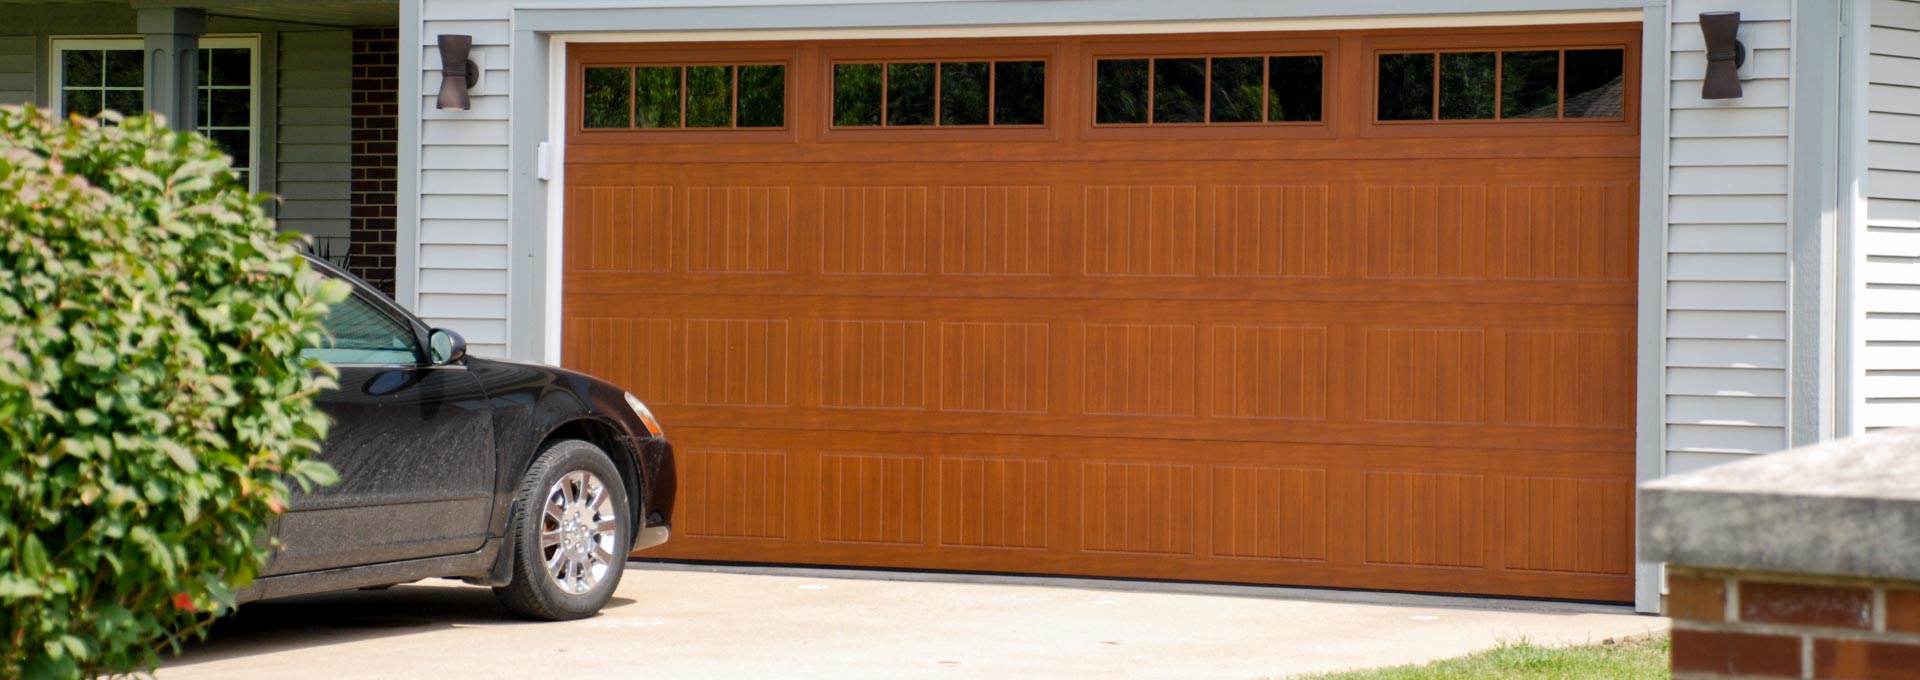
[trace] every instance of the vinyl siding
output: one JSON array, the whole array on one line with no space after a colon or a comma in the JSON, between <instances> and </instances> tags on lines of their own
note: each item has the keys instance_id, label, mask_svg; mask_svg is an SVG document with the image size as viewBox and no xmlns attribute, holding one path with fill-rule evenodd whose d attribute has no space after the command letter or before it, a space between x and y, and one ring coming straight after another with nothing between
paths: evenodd
<instances>
[{"instance_id":1,"label":"vinyl siding","mask_svg":"<svg viewBox=\"0 0 1920 680\"><path fill-rule=\"evenodd\" d=\"M508 356L509 153L509 78L512 4L499 0L422 0L422 36L429 36L420 57L421 72L412 76L420 94L419 202L417 312L431 325L455 329L466 338L474 355ZM465 111L440 111L433 106L440 82L440 56L430 37L446 33L473 35L472 57L483 71L481 85L471 91L472 109Z\"/></svg>"},{"instance_id":2,"label":"vinyl siding","mask_svg":"<svg viewBox=\"0 0 1920 680\"><path fill-rule=\"evenodd\" d=\"M35 102L37 62L37 39L32 36L9 36L0 38L0 104L20 104Z\"/></svg>"},{"instance_id":3,"label":"vinyl siding","mask_svg":"<svg viewBox=\"0 0 1920 680\"><path fill-rule=\"evenodd\" d=\"M1858 427L1865 429L1920 425L1920 2L1909 0L1872 0L1868 51L1868 110L1866 170L1861 186L1869 204L1857 277L1862 285L1859 307L1865 318L1857 333L1861 346L1857 364L1860 369Z\"/></svg>"},{"instance_id":4,"label":"vinyl siding","mask_svg":"<svg viewBox=\"0 0 1920 680\"><path fill-rule=\"evenodd\" d=\"M283 32L279 38L278 106L276 144L277 192L284 200L278 212L280 227L322 237L347 237L349 232L351 156L351 33L347 31Z\"/></svg>"},{"instance_id":5,"label":"vinyl siding","mask_svg":"<svg viewBox=\"0 0 1920 680\"><path fill-rule=\"evenodd\" d=\"M1667 192L1665 397L1664 402L1666 470L1670 475L1787 447L1789 215L1792 0L1745 0L1736 8L1742 12L1741 38L1752 51L1742 72L1744 97L1734 100L1703 100L1700 95L1706 59L1697 17L1702 12L1730 8L1718 0L1675 0L1671 10Z\"/></svg>"}]
</instances>

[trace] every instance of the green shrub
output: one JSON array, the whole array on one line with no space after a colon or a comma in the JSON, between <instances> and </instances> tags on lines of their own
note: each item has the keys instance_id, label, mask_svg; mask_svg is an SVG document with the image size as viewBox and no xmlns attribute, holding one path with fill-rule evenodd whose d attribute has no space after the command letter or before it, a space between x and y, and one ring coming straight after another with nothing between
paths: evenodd
<instances>
[{"instance_id":1,"label":"green shrub","mask_svg":"<svg viewBox=\"0 0 1920 680\"><path fill-rule=\"evenodd\" d=\"M316 391L334 386L332 370L299 354L320 337L326 305L344 297L344 286L318 276L297 254L298 236L279 232L215 147L202 136L166 130L151 118L57 121L39 110L4 107L0 117L0 618L0 677L68 677L154 667L159 655L233 607L235 591L252 581L268 553L267 528L288 497L288 483L332 483L334 471L313 458L328 422L312 402Z\"/></svg>"}]
</instances>

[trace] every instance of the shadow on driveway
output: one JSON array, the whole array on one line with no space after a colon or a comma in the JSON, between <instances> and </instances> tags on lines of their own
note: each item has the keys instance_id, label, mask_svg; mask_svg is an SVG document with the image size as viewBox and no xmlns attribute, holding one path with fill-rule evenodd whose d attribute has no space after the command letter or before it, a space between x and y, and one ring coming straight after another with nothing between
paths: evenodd
<instances>
[{"instance_id":1,"label":"shadow on driveway","mask_svg":"<svg viewBox=\"0 0 1920 680\"><path fill-rule=\"evenodd\" d=\"M206 640L186 643L180 656L163 661L163 668L184 668L215 661L287 650L316 648L462 628L541 624L517 618L499 604L489 588L402 585L383 590L345 591L250 603L215 623ZM632 599L615 596L602 611L610 611L635 604Z\"/></svg>"}]
</instances>

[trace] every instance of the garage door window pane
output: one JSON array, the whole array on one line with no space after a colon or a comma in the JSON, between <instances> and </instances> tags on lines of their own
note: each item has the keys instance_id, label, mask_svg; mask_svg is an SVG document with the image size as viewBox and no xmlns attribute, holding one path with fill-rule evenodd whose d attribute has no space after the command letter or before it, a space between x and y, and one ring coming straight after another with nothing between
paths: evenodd
<instances>
[{"instance_id":1,"label":"garage door window pane","mask_svg":"<svg viewBox=\"0 0 1920 680\"><path fill-rule=\"evenodd\" d=\"M1568 118L1622 118L1624 102L1624 51L1617 49L1600 50L1570 50L1565 53L1565 98L1564 115Z\"/></svg>"},{"instance_id":2,"label":"garage door window pane","mask_svg":"<svg viewBox=\"0 0 1920 680\"><path fill-rule=\"evenodd\" d=\"M1155 59L1154 64L1154 123L1196 123L1204 120L1206 70L1206 59Z\"/></svg>"},{"instance_id":3,"label":"garage door window pane","mask_svg":"<svg viewBox=\"0 0 1920 680\"><path fill-rule=\"evenodd\" d=\"M1126 60L1103 60L1098 62L1096 77L1097 92L1096 103L1096 124L1138 124L1148 122L1148 100L1149 59L1130 59Z\"/></svg>"},{"instance_id":4,"label":"garage door window pane","mask_svg":"<svg viewBox=\"0 0 1920 680\"><path fill-rule=\"evenodd\" d=\"M1496 96L1496 54L1492 52L1447 53L1440 56L1441 81L1440 98L1440 119L1491 119L1495 116Z\"/></svg>"},{"instance_id":5,"label":"garage door window pane","mask_svg":"<svg viewBox=\"0 0 1920 680\"><path fill-rule=\"evenodd\" d=\"M687 68L686 120L687 127L728 127L732 126L733 88L733 68L729 66L695 66Z\"/></svg>"},{"instance_id":6,"label":"garage door window pane","mask_svg":"<svg viewBox=\"0 0 1920 680\"><path fill-rule=\"evenodd\" d=\"M784 65L749 65L740 67L739 103L739 127L784 127L785 71Z\"/></svg>"},{"instance_id":7,"label":"garage door window pane","mask_svg":"<svg viewBox=\"0 0 1920 680\"><path fill-rule=\"evenodd\" d=\"M1503 53L1501 108L1503 118L1559 118L1559 53L1555 51L1522 51Z\"/></svg>"},{"instance_id":8,"label":"garage door window pane","mask_svg":"<svg viewBox=\"0 0 1920 680\"><path fill-rule=\"evenodd\" d=\"M635 124L641 128L680 127L682 110L681 102L683 69L679 67L642 67L635 70Z\"/></svg>"},{"instance_id":9,"label":"garage door window pane","mask_svg":"<svg viewBox=\"0 0 1920 680\"><path fill-rule=\"evenodd\" d=\"M583 114L583 126L587 128L629 128L632 90L631 81L632 71L625 68L587 68L584 77Z\"/></svg>"},{"instance_id":10,"label":"garage door window pane","mask_svg":"<svg viewBox=\"0 0 1920 680\"><path fill-rule=\"evenodd\" d=\"M1434 116L1433 105L1434 93L1433 86L1435 54L1431 53L1381 55L1379 59L1379 77L1377 89L1378 119L1387 121L1402 120L1431 120Z\"/></svg>"},{"instance_id":11,"label":"garage door window pane","mask_svg":"<svg viewBox=\"0 0 1920 680\"><path fill-rule=\"evenodd\" d=\"M1278 122L1319 122L1322 116L1323 58L1319 56L1287 56L1269 58L1268 71L1269 87L1268 120Z\"/></svg>"},{"instance_id":12,"label":"garage door window pane","mask_svg":"<svg viewBox=\"0 0 1920 680\"><path fill-rule=\"evenodd\" d=\"M996 62L994 75L995 111L993 123L997 125L1042 125L1045 121L1045 91L1046 75L1045 62L1037 61L1018 62Z\"/></svg>"},{"instance_id":13,"label":"garage door window pane","mask_svg":"<svg viewBox=\"0 0 1920 680\"><path fill-rule=\"evenodd\" d=\"M1216 58L1212 60L1210 74L1211 101L1209 117L1210 122L1261 122L1264 116L1262 109L1265 98L1264 73L1264 59L1257 57L1238 57L1234 58Z\"/></svg>"},{"instance_id":14,"label":"garage door window pane","mask_svg":"<svg viewBox=\"0 0 1920 680\"><path fill-rule=\"evenodd\" d=\"M840 126L877 126L881 123L882 67L878 64L839 64L834 67L834 124Z\"/></svg>"},{"instance_id":15,"label":"garage door window pane","mask_svg":"<svg viewBox=\"0 0 1920 680\"><path fill-rule=\"evenodd\" d=\"M921 126L934 124L936 97L934 63L897 63L887 65L887 126Z\"/></svg>"},{"instance_id":16,"label":"garage door window pane","mask_svg":"<svg viewBox=\"0 0 1920 680\"><path fill-rule=\"evenodd\" d=\"M986 62L952 62L940 64L941 102L939 125L985 125L989 123L989 91L991 75L990 64Z\"/></svg>"}]
</instances>

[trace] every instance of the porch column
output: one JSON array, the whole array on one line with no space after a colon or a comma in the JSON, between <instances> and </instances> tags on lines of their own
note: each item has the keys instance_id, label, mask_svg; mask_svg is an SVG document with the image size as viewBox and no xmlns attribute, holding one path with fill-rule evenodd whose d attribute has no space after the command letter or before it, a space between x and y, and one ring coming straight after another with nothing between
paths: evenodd
<instances>
[{"instance_id":1,"label":"porch column","mask_svg":"<svg viewBox=\"0 0 1920 680\"><path fill-rule=\"evenodd\" d=\"M175 129L190 130L197 127L199 68L199 38L205 31L205 11L201 9L177 8L137 9L137 26L143 37L147 61L145 88L147 109L164 116L167 124Z\"/></svg>"}]
</instances>

